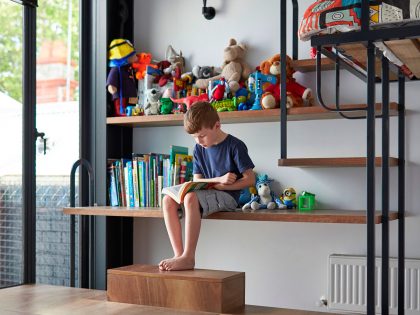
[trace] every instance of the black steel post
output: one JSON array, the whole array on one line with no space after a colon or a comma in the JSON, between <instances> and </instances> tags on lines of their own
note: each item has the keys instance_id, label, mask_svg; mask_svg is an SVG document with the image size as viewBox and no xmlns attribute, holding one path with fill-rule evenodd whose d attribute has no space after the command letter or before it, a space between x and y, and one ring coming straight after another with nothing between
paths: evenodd
<instances>
[{"instance_id":1,"label":"black steel post","mask_svg":"<svg viewBox=\"0 0 420 315\"><path fill-rule=\"evenodd\" d=\"M375 315L375 45L370 41L367 46L367 67L368 71L367 92L367 315Z\"/></svg>"},{"instance_id":2,"label":"black steel post","mask_svg":"<svg viewBox=\"0 0 420 315\"><path fill-rule=\"evenodd\" d=\"M405 311L404 308L405 300L405 224L405 78L402 72L400 71L399 76L398 93L399 97L398 104L398 154L399 161L398 168L398 244L398 315L404 315Z\"/></svg>"},{"instance_id":3,"label":"black steel post","mask_svg":"<svg viewBox=\"0 0 420 315\"><path fill-rule=\"evenodd\" d=\"M382 56L382 268L381 309L382 315L389 315L389 235L389 60L384 56Z\"/></svg>"},{"instance_id":4,"label":"black steel post","mask_svg":"<svg viewBox=\"0 0 420 315\"><path fill-rule=\"evenodd\" d=\"M286 60L287 38L286 26L287 24L287 8L286 1L281 1L280 14L280 40L281 62L281 81L280 85L281 97L281 108L280 127L281 131L280 136L281 158L283 159L287 158L287 110L286 106L287 102L286 85L286 73L287 75L286 66Z\"/></svg>"},{"instance_id":5,"label":"black steel post","mask_svg":"<svg viewBox=\"0 0 420 315\"><path fill-rule=\"evenodd\" d=\"M36 180L35 176L36 172L35 152L36 134L36 66L36 7L25 2L23 10L23 110L23 154L22 158L23 164L22 184L23 222L23 260L24 264L23 271L23 282L26 284L36 283Z\"/></svg>"},{"instance_id":6,"label":"black steel post","mask_svg":"<svg viewBox=\"0 0 420 315\"><path fill-rule=\"evenodd\" d=\"M299 18L298 14L299 12L298 5L298 1L296 0L292 0L293 14L293 21L292 32L293 30L292 37L292 48L293 46L292 57L295 60L299 59L298 58L298 28Z\"/></svg>"}]
</instances>

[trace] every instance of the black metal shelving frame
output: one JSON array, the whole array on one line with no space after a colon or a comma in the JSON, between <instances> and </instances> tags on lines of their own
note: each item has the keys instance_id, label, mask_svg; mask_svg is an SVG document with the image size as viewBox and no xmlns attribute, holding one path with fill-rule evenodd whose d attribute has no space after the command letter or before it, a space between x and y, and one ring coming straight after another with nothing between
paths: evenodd
<instances>
[{"instance_id":1,"label":"black metal shelving frame","mask_svg":"<svg viewBox=\"0 0 420 315\"><path fill-rule=\"evenodd\" d=\"M359 31L318 36L312 36L310 45L317 48L317 95L321 105L329 110L338 112L342 117L350 119L366 119L367 129L367 164L366 168L367 184L367 287L366 295L367 307L367 314L375 314L375 225L374 221L375 205L375 118L380 118L382 123L382 255L381 289L379 288L381 296L381 314L385 315L389 314L389 277L388 273L389 265L389 140L389 69L398 73L398 200L398 315L404 315L405 277L404 273L405 265L405 77L399 69L389 62L375 46L374 42L380 41L404 39L420 37L420 22L394 24L391 28L379 29L371 29L369 22L369 0L361 0L361 27ZM366 82L367 106L361 110L366 111L366 115L355 117L349 117L344 114L348 111L341 109L339 103L339 80L340 66ZM366 46L367 60L367 68L364 76L339 59L339 55L324 48L349 43L362 43ZM321 93L321 52L335 62L336 80L336 103L334 107L329 107L324 104ZM280 154L282 159L287 159L287 120L286 97L286 62L281 62L281 112L280 123L281 127L280 146L281 150ZM286 61L287 43L287 1L281 1L280 10L280 38L281 60ZM293 51L292 55L294 60L298 59L298 41L297 37L298 23L298 0L292 0L293 14ZM375 116L375 83L382 82L382 114ZM375 73L375 59L379 56L382 62L382 77L378 80Z\"/></svg>"}]
</instances>

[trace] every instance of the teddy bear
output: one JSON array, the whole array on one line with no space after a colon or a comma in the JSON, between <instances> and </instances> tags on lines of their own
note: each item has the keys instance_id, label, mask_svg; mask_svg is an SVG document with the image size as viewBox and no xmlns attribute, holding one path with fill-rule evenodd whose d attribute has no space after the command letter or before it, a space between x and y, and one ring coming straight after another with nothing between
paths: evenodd
<instances>
[{"instance_id":1,"label":"teddy bear","mask_svg":"<svg viewBox=\"0 0 420 315\"><path fill-rule=\"evenodd\" d=\"M161 94L157 89L153 88L146 91L146 100L144 106L144 114L147 115L155 115L159 114L160 106L160 100Z\"/></svg>"},{"instance_id":2,"label":"teddy bear","mask_svg":"<svg viewBox=\"0 0 420 315\"><path fill-rule=\"evenodd\" d=\"M242 208L243 211L250 211L248 210L254 211L260 209L267 209L272 210L277 208L282 209L286 208L279 198L275 196L269 184L273 180L268 178L267 174L261 174L257 176L256 187L257 195L253 196L250 201L245 204Z\"/></svg>"},{"instance_id":3,"label":"teddy bear","mask_svg":"<svg viewBox=\"0 0 420 315\"><path fill-rule=\"evenodd\" d=\"M229 41L229 45L224 49L224 61L222 66L222 70L221 74L205 79L198 79L195 84L198 88L202 89L206 89L210 81L218 80L222 77L224 77L229 86L230 90L234 93L240 88L239 82L242 80L246 80L251 72L250 68L244 61L245 53L247 49L244 44L238 44L235 39L231 38Z\"/></svg>"},{"instance_id":4,"label":"teddy bear","mask_svg":"<svg viewBox=\"0 0 420 315\"><path fill-rule=\"evenodd\" d=\"M277 80L276 84L271 84L265 88L261 100L261 106L264 108L272 108L279 107L281 94L280 96L281 64L280 54L277 54L264 61L260 65L260 70L263 74L276 76ZM295 72L292 66L292 61L290 57L286 56L287 97L286 106L287 108L313 105L312 90L301 85L293 78L293 73Z\"/></svg>"}]
</instances>

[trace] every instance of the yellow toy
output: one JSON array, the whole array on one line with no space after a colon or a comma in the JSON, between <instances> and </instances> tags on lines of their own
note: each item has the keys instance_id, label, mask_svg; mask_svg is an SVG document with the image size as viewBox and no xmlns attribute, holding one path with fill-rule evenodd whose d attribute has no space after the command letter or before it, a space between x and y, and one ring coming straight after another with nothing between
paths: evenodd
<instances>
[{"instance_id":1,"label":"yellow toy","mask_svg":"<svg viewBox=\"0 0 420 315\"><path fill-rule=\"evenodd\" d=\"M289 187L284 190L282 195L280 198L280 199L285 206L289 209L296 208L297 204L296 199L296 192L294 188Z\"/></svg>"}]
</instances>

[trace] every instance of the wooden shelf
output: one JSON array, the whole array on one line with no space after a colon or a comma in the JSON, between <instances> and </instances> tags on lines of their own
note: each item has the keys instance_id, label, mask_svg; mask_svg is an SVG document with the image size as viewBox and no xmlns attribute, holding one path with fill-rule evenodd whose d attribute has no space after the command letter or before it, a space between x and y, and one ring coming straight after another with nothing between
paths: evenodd
<instances>
[{"instance_id":1,"label":"wooden shelf","mask_svg":"<svg viewBox=\"0 0 420 315\"><path fill-rule=\"evenodd\" d=\"M366 157L338 157L336 158L301 158L279 159L278 162L278 166L297 167L362 167L366 166ZM398 166L398 159L391 157L389 160L389 166ZM382 158L378 157L375 160L375 166L382 166Z\"/></svg>"},{"instance_id":2,"label":"wooden shelf","mask_svg":"<svg viewBox=\"0 0 420 315\"><path fill-rule=\"evenodd\" d=\"M366 166L366 157L340 157L336 158L296 158L278 159L278 166L287 167L343 167L362 167ZM398 166L398 159L391 157L389 160L389 165L392 167ZM381 166L382 162L382 158L378 157L375 160L375 166Z\"/></svg>"},{"instance_id":3,"label":"wooden shelf","mask_svg":"<svg viewBox=\"0 0 420 315\"><path fill-rule=\"evenodd\" d=\"M292 65L295 70L295 71L302 72L311 72L316 71L316 59L302 59L298 60L294 60L292 61ZM334 62L328 58L321 58L321 69L325 71L326 70L334 70L335 66Z\"/></svg>"},{"instance_id":4,"label":"wooden shelf","mask_svg":"<svg viewBox=\"0 0 420 315\"><path fill-rule=\"evenodd\" d=\"M239 210L235 212L216 212L205 219L232 220L263 221L294 222L331 223L340 223L361 224L366 223L366 215L365 211L349 210L315 210L311 212L299 212L295 210L261 210L254 212L243 212ZM113 207L98 206L96 207L87 207L63 208L64 214L73 215L87 215L106 216L129 217L156 218L163 218L163 214L160 208L135 208ZM376 225L381 223L381 213L376 211L375 220ZM397 212L390 212L390 220L396 220L398 216Z\"/></svg>"},{"instance_id":5,"label":"wooden shelf","mask_svg":"<svg viewBox=\"0 0 420 315\"><path fill-rule=\"evenodd\" d=\"M115 125L131 127L152 127L175 126L179 126L183 125L183 114L178 114L174 115L161 115L141 116L119 117L107 117L107 125ZM240 123L263 122L271 122L280 121L280 108L273 109L250 111L241 111L223 112L219 113L222 123ZM343 118L337 113L329 111L320 106L312 106L308 107L299 107L288 109L288 121L318 120L329 119L336 119ZM390 116L396 116L398 113L398 104L394 102L390 102ZM340 106L344 109L366 107L366 104L348 104ZM365 111L350 112L345 114L349 116L355 116L366 115ZM380 113L382 105L380 102L375 105L378 114Z\"/></svg>"}]
</instances>

